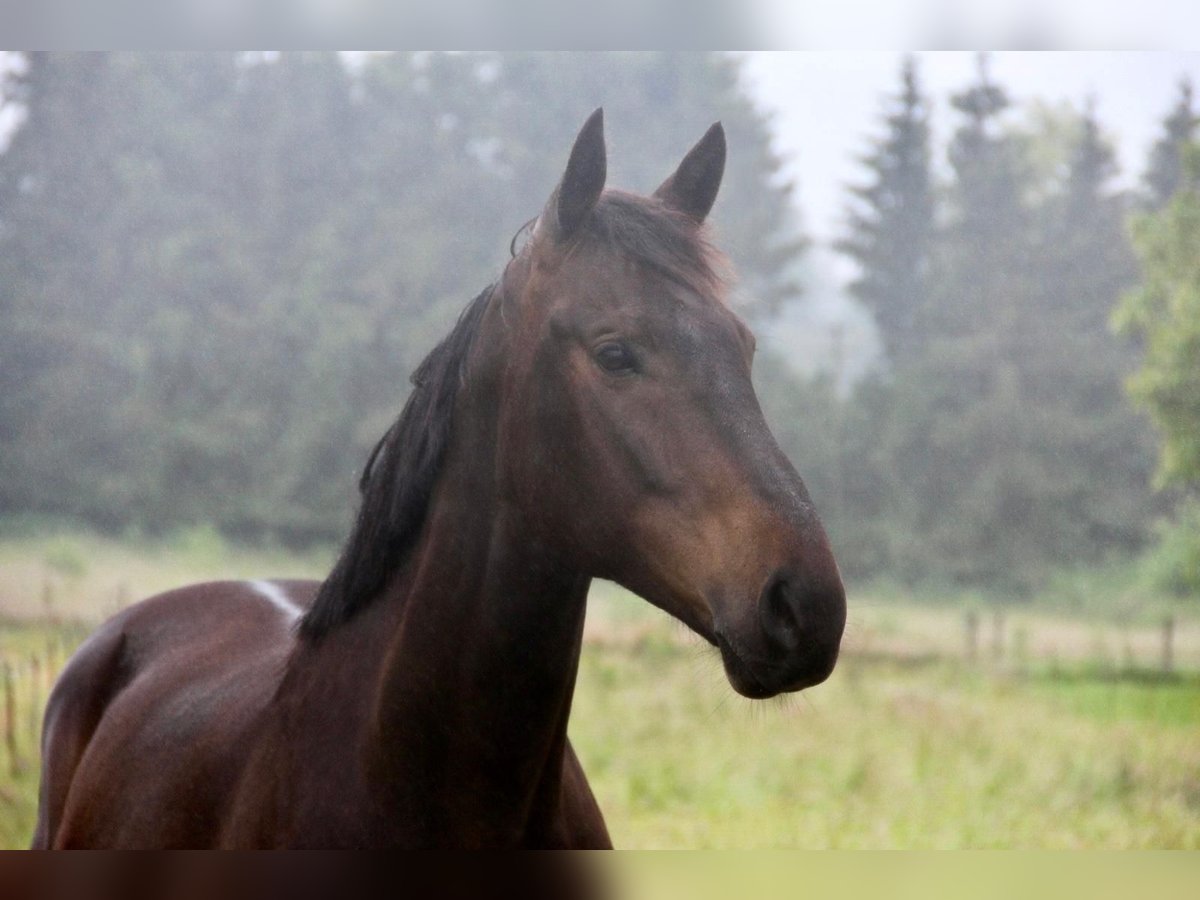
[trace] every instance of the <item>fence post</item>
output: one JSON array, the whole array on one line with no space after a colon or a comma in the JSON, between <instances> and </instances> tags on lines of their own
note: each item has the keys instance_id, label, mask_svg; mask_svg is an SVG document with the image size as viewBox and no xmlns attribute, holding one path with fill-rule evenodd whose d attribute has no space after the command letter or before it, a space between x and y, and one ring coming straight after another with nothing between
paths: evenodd
<instances>
[{"instance_id":1,"label":"fence post","mask_svg":"<svg viewBox=\"0 0 1200 900\"><path fill-rule=\"evenodd\" d=\"M20 765L17 752L15 683L14 670L11 662L5 661L3 665L3 685L5 717L4 726L4 740L9 758L9 767L10 775L15 779L20 773Z\"/></svg>"},{"instance_id":2,"label":"fence post","mask_svg":"<svg viewBox=\"0 0 1200 900\"><path fill-rule=\"evenodd\" d=\"M1133 647L1132 628L1127 624L1122 624L1121 629L1122 651L1122 664L1121 668L1123 672L1129 673L1137 671L1137 660Z\"/></svg>"},{"instance_id":3,"label":"fence post","mask_svg":"<svg viewBox=\"0 0 1200 900\"><path fill-rule=\"evenodd\" d=\"M52 687L58 672L59 663L56 642L54 636L49 636L46 641L45 652L46 667L45 672L45 691L48 697L50 688Z\"/></svg>"},{"instance_id":4,"label":"fence post","mask_svg":"<svg viewBox=\"0 0 1200 900\"><path fill-rule=\"evenodd\" d=\"M1002 661L1004 654L1004 630L1005 626L1003 609L994 609L993 616L992 653L995 661L998 662Z\"/></svg>"},{"instance_id":5,"label":"fence post","mask_svg":"<svg viewBox=\"0 0 1200 900\"><path fill-rule=\"evenodd\" d=\"M965 618L966 652L966 657L969 662L974 663L977 659L978 650L979 624L979 617L977 612L973 609L967 611Z\"/></svg>"},{"instance_id":6,"label":"fence post","mask_svg":"<svg viewBox=\"0 0 1200 900\"><path fill-rule=\"evenodd\" d=\"M57 617L54 587L48 575L43 584L42 600L43 614L49 622L57 622Z\"/></svg>"},{"instance_id":7,"label":"fence post","mask_svg":"<svg viewBox=\"0 0 1200 900\"><path fill-rule=\"evenodd\" d=\"M1012 637L1012 653L1017 670L1022 675L1028 674L1029 666L1030 638L1028 625L1022 625L1015 628Z\"/></svg>"},{"instance_id":8,"label":"fence post","mask_svg":"<svg viewBox=\"0 0 1200 900\"><path fill-rule=\"evenodd\" d=\"M1164 619L1163 623L1162 640L1162 668L1164 673L1169 674L1173 671L1174 665L1173 658L1174 660L1173 646L1175 627L1175 619L1173 615L1167 615Z\"/></svg>"}]
</instances>

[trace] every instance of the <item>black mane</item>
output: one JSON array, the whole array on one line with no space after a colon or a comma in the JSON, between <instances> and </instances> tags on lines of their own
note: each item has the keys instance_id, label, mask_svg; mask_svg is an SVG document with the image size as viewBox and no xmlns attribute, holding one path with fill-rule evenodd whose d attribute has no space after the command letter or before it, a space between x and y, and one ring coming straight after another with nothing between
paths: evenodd
<instances>
[{"instance_id":1,"label":"black mane","mask_svg":"<svg viewBox=\"0 0 1200 900\"><path fill-rule=\"evenodd\" d=\"M373 450L360 482L361 502L353 529L334 568L321 587L311 609L302 617L299 628L302 636L316 639L353 616L379 593L414 544L423 523L436 477L451 434L451 421L456 395L465 377L466 362L483 312L496 287L492 285L479 294L463 311L453 329L420 364L412 376L413 389L400 416Z\"/></svg>"}]
</instances>

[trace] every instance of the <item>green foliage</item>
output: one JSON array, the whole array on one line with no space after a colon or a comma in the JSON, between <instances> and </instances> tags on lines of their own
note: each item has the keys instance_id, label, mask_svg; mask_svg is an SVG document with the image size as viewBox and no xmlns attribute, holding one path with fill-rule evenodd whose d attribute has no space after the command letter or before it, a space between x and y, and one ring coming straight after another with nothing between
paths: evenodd
<instances>
[{"instance_id":1,"label":"green foliage","mask_svg":"<svg viewBox=\"0 0 1200 900\"><path fill-rule=\"evenodd\" d=\"M1128 384L1132 395L1149 410L1164 437L1158 475L1161 484L1200 484L1200 253L1200 147L1189 147L1184 182L1170 203L1162 211L1141 217L1135 222L1134 239L1145 277L1142 286L1125 297L1115 316L1117 326L1143 340L1144 363Z\"/></svg>"}]
</instances>

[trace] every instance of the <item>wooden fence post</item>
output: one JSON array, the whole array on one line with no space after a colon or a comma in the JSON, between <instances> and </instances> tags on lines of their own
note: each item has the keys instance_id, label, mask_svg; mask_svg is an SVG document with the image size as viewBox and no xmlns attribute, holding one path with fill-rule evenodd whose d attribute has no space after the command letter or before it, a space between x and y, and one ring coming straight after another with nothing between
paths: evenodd
<instances>
[{"instance_id":1,"label":"wooden fence post","mask_svg":"<svg viewBox=\"0 0 1200 900\"><path fill-rule=\"evenodd\" d=\"M1030 640L1029 629L1026 624L1015 628L1012 637L1012 654L1018 672L1023 675L1028 673L1029 667Z\"/></svg>"},{"instance_id":2,"label":"wooden fence post","mask_svg":"<svg viewBox=\"0 0 1200 900\"><path fill-rule=\"evenodd\" d=\"M1169 674L1174 670L1174 656L1173 647L1175 627L1175 619L1173 615L1167 615L1163 621L1162 644L1162 668L1164 673Z\"/></svg>"},{"instance_id":3,"label":"wooden fence post","mask_svg":"<svg viewBox=\"0 0 1200 900\"><path fill-rule=\"evenodd\" d=\"M993 658L997 662L1002 661L1004 655L1005 643L1005 619L1003 610L999 609L994 609L993 616L992 651Z\"/></svg>"},{"instance_id":4,"label":"wooden fence post","mask_svg":"<svg viewBox=\"0 0 1200 900\"><path fill-rule=\"evenodd\" d=\"M57 617L54 588L48 574L43 585L42 599L43 613L47 620L53 622L57 622Z\"/></svg>"},{"instance_id":5,"label":"wooden fence post","mask_svg":"<svg viewBox=\"0 0 1200 900\"><path fill-rule=\"evenodd\" d=\"M20 774L20 767L17 750L16 719L15 674L11 662L5 661L3 665L3 685L5 717L4 724L4 740L9 758L9 768L10 774L14 779Z\"/></svg>"},{"instance_id":6,"label":"wooden fence post","mask_svg":"<svg viewBox=\"0 0 1200 900\"><path fill-rule=\"evenodd\" d=\"M968 610L965 617L966 655L966 659L973 664L977 659L978 649L979 625L979 616L975 610Z\"/></svg>"},{"instance_id":7,"label":"wooden fence post","mask_svg":"<svg viewBox=\"0 0 1200 900\"><path fill-rule=\"evenodd\" d=\"M45 649L46 668L45 675L45 691L48 697L49 691L52 687L58 673L59 667L59 660L58 645L54 636L47 637Z\"/></svg>"}]
</instances>

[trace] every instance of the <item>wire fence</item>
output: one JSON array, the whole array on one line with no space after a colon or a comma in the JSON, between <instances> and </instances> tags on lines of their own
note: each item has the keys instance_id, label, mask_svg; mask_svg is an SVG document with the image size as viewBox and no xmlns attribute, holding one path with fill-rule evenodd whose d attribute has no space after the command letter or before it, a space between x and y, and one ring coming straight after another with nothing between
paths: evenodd
<instances>
[{"instance_id":1,"label":"wire fence","mask_svg":"<svg viewBox=\"0 0 1200 900\"><path fill-rule=\"evenodd\" d=\"M847 642L844 655L848 659L881 659L902 662L929 662L957 664L974 670L1022 674L1040 671L1050 674L1086 671L1104 676L1162 680L1178 678L1192 668L1189 657L1181 666L1177 646L1179 623L1174 615L1164 616L1157 626L1129 627L1117 632L1116 644L1099 642L1060 655L1051 643L1037 641L1037 630L1027 622L1011 620L1002 609L987 613L972 608L962 613L961 643L956 648L943 638L923 645L912 641L880 639ZM0 770L15 780L40 765L40 740L45 709L50 693L72 654L89 631L89 625L50 624L41 645L31 649L26 640L20 648L0 652ZM637 643L640 627L623 636L606 629L589 634L590 640L600 643Z\"/></svg>"}]
</instances>

